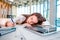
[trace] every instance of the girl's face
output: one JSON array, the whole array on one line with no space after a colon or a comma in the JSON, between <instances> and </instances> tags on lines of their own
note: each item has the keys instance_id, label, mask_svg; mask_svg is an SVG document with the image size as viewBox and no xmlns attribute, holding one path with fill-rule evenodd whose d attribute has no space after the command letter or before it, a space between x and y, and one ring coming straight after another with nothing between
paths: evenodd
<instances>
[{"instance_id":1,"label":"girl's face","mask_svg":"<svg viewBox=\"0 0 60 40\"><path fill-rule=\"evenodd\" d=\"M31 16L27 19L27 23L32 24L39 22L38 21L37 17L34 15Z\"/></svg>"}]
</instances>

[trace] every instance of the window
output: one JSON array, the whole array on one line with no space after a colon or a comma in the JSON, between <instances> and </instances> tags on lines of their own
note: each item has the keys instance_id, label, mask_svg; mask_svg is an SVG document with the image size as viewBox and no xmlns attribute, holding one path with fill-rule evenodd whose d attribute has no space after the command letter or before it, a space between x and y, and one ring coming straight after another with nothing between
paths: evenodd
<instances>
[{"instance_id":1,"label":"window","mask_svg":"<svg viewBox=\"0 0 60 40\"><path fill-rule=\"evenodd\" d=\"M23 14L29 14L30 12L30 7L28 6L19 6L21 7L17 7L17 12L18 14L16 15Z\"/></svg>"},{"instance_id":2,"label":"window","mask_svg":"<svg viewBox=\"0 0 60 40\"><path fill-rule=\"evenodd\" d=\"M60 0L58 0L57 3L57 18L60 18L60 14L59 16L60 12Z\"/></svg>"},{"instance_id":3,"label":"window","mask_svg":"<svg viewBox=\"0 0 60 40\"><path fill-rule=\"evenodd\" d=\"M42 2L44 3L41 4L41 12L44 17L48 20L49 18L49 2L50 1L46 0Z\"/></svg>"},{"instance_id":4,"label":"window","mask_svg":"<svg viewBox=\"0 0 60 40\"><path fill-rule=\"evenodd\" d=\"M58 5L57 8L57 18L60 18L60 5Z\"/></svg>"},{"instance_id":5,"label":"window","mask_svg":"<svg viewBox=\"0 0 60 40\"><path fill-rule=\"evenodd\" d=\"M57 23L56 26L60 27L60 0L57 0L57 21L56 19Z\"/></svg>"},{"instance_id":6,"label":"window","mask_svg":"<svg viewBox=\"0 0 60 40\"><path fill-rule=\"evenodd\" d=\"M33 3L35 4L30 5L32 6L30 7L31 6L24 6L26 7L22 6L18 8L17 9L18 14L28 14L36 12L41 13L47 20L49 17L48 18L49 14L48 16L49 12L49 7L48 9L49 5L49 1L47 0L43 0L41 3L40 1ZM31 8L31 10L29 9Z\"/></svg>"},{"instance_id":7,"label":"window","mask_svg":"<svg viewBox=\"0 0 60 40\"><path fill-rule=\"evenodd\" d=\"M57 0L57 5L59 5L60 4L60 0Z\"/></svg>"}]
</instances>

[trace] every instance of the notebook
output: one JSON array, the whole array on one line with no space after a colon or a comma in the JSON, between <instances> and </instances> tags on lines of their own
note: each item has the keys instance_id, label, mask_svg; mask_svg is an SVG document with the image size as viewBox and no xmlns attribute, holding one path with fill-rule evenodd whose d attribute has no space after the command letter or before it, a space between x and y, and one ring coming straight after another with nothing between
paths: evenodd
<instances>
[{"instance_id":1,"label":"notebook","mask_svg":"<svg viewBox=\"0 0 60 40\"><path fill-rule=\"evenodd\" d=\"M34 34L36 32L40 34L41 35L46 35L56 33L56 27L49 25L36 25L36 26L31 29L31 28L28 30L35 31ZM25 27L25 28L29 29L26 27Z\"/></svg>"},{"instance_id":2,"label":"notebook","mask_svg":"<svg viewBox=\"0 0 60 40\"><path fill-rule=\"evenodd\" d=\"M8 27L4 28L0 28L0 36L2 36L10 33L15 31L17 29L14 27Z\"/></svg>"}]
</instances>

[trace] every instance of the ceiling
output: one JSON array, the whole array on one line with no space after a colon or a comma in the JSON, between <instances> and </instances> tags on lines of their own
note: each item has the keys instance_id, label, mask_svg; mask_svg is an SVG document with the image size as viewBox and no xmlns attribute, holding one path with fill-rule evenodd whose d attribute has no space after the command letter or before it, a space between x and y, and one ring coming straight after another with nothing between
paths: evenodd
<instances>
[{"instance_id":1,"label":"ceiling","mask_svg":"<svg viewBox=\"0 0 60 40\"><path fill-rule=\"evenodd\" d=\"M13 5L18 6L29 5L34 4L41 3L45 0L12 0L14 1L9 0L5 0L5 2L7 2Z\"/></svg>"}]
</instances>

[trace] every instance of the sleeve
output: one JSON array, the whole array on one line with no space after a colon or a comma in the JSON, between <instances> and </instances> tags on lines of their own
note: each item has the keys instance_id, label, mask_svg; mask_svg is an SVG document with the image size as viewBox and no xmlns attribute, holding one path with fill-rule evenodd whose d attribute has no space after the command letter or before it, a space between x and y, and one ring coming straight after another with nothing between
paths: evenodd
<instances>
[{"instance_id":1,"label":"sleeve","mask_svg":"<svg viewBox=\"0 0 60 40\"><path fill-rule=\"evenodd\" d=\"M41 24L43 25L50 25L49 21L46 21Z\"/></svg>"},{"instance_id":2,"label":"sleeve","mask_svg":"<svg viewBox=\"0 0 60 40\"><path fill-rule=\"evenodd\" d=\"M1 26L5 26L5 23L9 20L5 19L0 19L0 24Z\"/></svg>"},{"instance_id":3,"label":"sleeve","mask_svg":"<svg viewBox=\"0 0 60 40\"><path fill-rule=\"evenodd\" d=\"M26 17L22 15L20 15L13 19L14 21L15 22L23 23L21 22L25 21Z\"/></svg>"}]
</instances>

